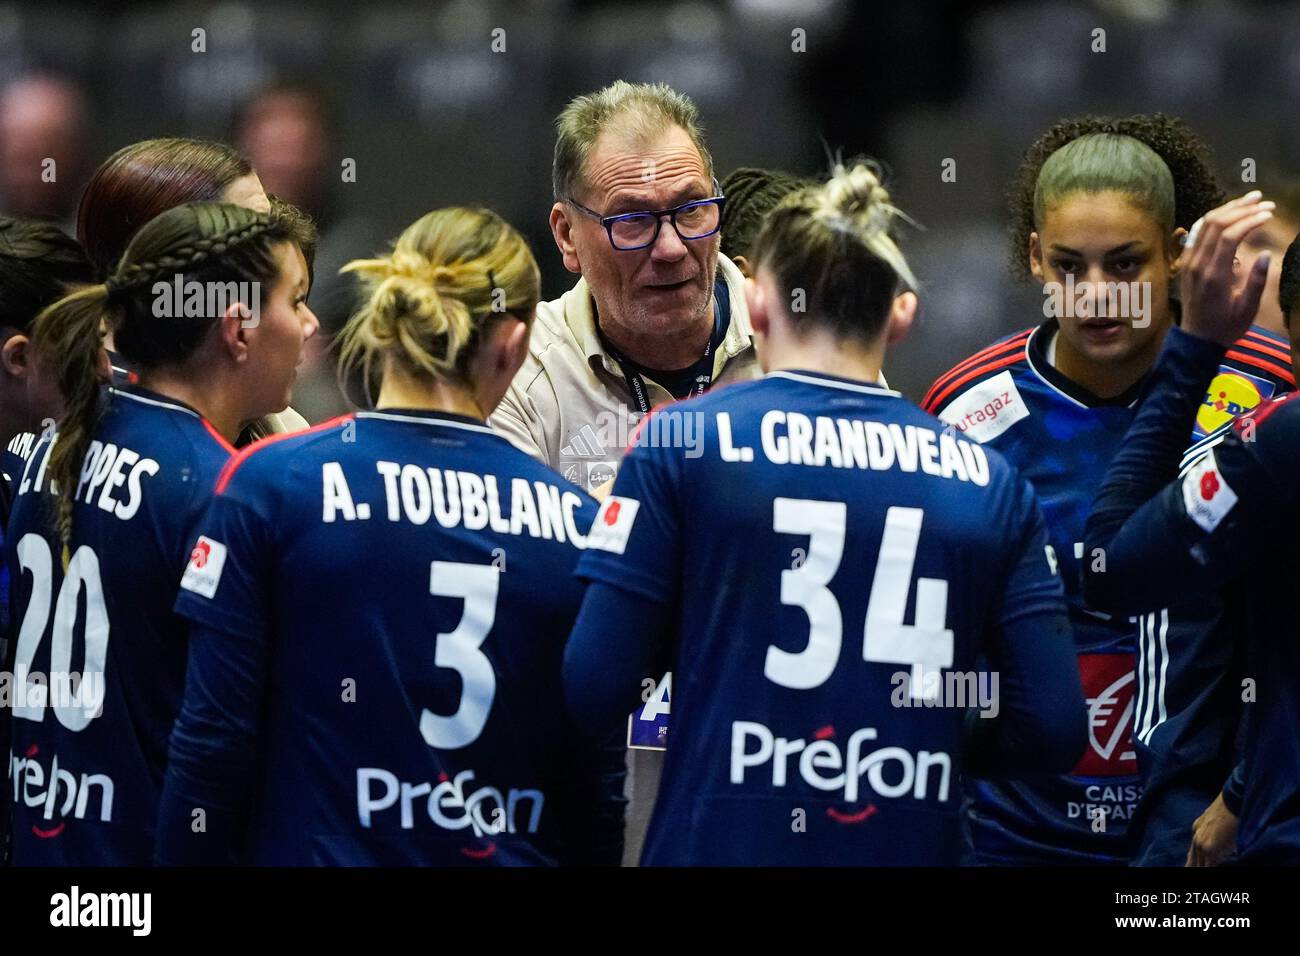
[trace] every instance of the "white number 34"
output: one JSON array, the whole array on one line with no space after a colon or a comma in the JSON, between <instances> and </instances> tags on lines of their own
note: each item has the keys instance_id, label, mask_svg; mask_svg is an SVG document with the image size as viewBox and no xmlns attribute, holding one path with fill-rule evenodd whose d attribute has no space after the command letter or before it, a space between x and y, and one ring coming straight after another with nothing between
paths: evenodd
<instances>
[{"instance_id":1,"label":"white number 34","mask_svg":"<svg viewBox=\"0 0 1300 956\"><path fill-rule=\"evenodd\" d=\"M911 696L918 699L938 692L932 683L919 680L918 669L936 670L952 666L954 649L953 632L945 626L949 582L941 579L918 578L915 621L910 625L903 622L924 512L920 508L892 507L888 508L865 619L862 656L865 661L899 663L912 667ZM766 678L791 689L810 689L820 686L833 674L841 651L843 628L841 609L834 594L826 587L836 574L843 556L848 507L842 502L781 498L774 500L774 531L809 536L807 559L797 568L781 572L780 602L802 608L809 618L810 628L807 646L800 652L791 652L769 645L763 670Z\"/></svg>"}]
</instances>

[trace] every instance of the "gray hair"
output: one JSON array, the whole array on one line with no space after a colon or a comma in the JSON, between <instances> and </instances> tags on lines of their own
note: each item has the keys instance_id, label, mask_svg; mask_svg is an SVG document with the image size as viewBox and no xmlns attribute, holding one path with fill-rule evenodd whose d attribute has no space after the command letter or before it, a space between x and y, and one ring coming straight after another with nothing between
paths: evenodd
<instances>
[{"instance_id":1,"label":"gray hair","mask_svg":"<svg viewBox=\"0 0 1300 956\"><path fill-rule=\"evenodd\" d=\"M571 198L581 184L583 169L590 151L600 134L617 122L625 132L637 138L653 135L675 125L686 132L699 152L709 176L713 175L713 161L704 143L696 106L689 98L664 84L630 83L618 80L593 93L579 96L570 101L556 119L556 140L553 163L553 189L557 200Z\"/></svg>"}]
</instances>

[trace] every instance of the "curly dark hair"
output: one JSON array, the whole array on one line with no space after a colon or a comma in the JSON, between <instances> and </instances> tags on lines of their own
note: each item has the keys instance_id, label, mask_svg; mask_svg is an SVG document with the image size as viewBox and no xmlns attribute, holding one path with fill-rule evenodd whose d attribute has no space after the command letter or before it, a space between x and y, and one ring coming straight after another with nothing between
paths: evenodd
<instances>
[{"instance_id":1,"label":"curly dark hair","mask_svg":"<svg viewBox=\"0 0 1300 956\"><path fill-rule=\"evenodd\" d=\"M1291 313L1300 306L1300 238L1296 238L1288 247L1283 257L1280 275L1278 299L1286 327L1290 328Z\"/></svg>"},{"instance_id":2,"label":"curly dark hair","mask_svg":"<svg viewBox=\"0 0 1300 956\"><path fill-rule=\"evenodd\" d=\"M1039 173L1046 159L1059 148L1081 136L1097 133L1110 133L1132 137L1150 147L1168 166L1174 183L1175 199L1174 226L1189 229L1196 220L1224 201L1226 195L1216 179L1210 147L1179 117L1156 113L1117 118L1086 116L1060 120L1041 135L1027 150L1007 195L1010 214L1008 260L1013 276L1024 279L1030 277L1027 255L1029 237L1036 227L1034 220L1034 195Z\"/></svg>"}]
</instances>

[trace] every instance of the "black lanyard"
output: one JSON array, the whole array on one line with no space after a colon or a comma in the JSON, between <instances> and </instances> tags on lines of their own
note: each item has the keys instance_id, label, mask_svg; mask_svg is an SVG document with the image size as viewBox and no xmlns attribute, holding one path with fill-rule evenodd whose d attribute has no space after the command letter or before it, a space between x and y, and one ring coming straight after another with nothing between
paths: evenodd
<instances>
[{"instance_id":1,"label":"black lanyard","mask_svg":"<svg viewBox=\"0 0 1300 956\"><path fill-rule=\"evenodd\" d=\"M694 364L695 382L689 397L696 397L707 391L711 384L713 366L712 357L715 349L725 336L726 325L722 321L722 307L715 302L715 323L713 332L700 359ZM602 336L602 341L609 356L617 362L624 376L629 391L640 412L644 415L651 411L646 383L639 370L625 358Z\"/></svg>"}]
</instances>

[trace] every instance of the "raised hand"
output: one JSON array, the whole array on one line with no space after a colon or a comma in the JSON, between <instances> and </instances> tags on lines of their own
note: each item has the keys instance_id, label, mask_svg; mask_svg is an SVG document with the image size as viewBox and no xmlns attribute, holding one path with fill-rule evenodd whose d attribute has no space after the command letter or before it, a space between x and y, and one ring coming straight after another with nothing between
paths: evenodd
<instances>
[{"instance_id":1,"label":"raised hand","mask_svg":"<svg viewBox=\"0 0 1300 956\"><path fill-rule=\"evenodd\" d=\"M1233 263L1238 245L1250 233L1272 217L1275 203L1263 200L1260 191L1252 191L1209 212L1192 229L1182 278L1183 330L1197 337L1229 345L1245 334L1256 314L1267 276L1270 256L1263 254L1258 257L1240 289L1234 293Z\"/></svg>"}]
</instances>

